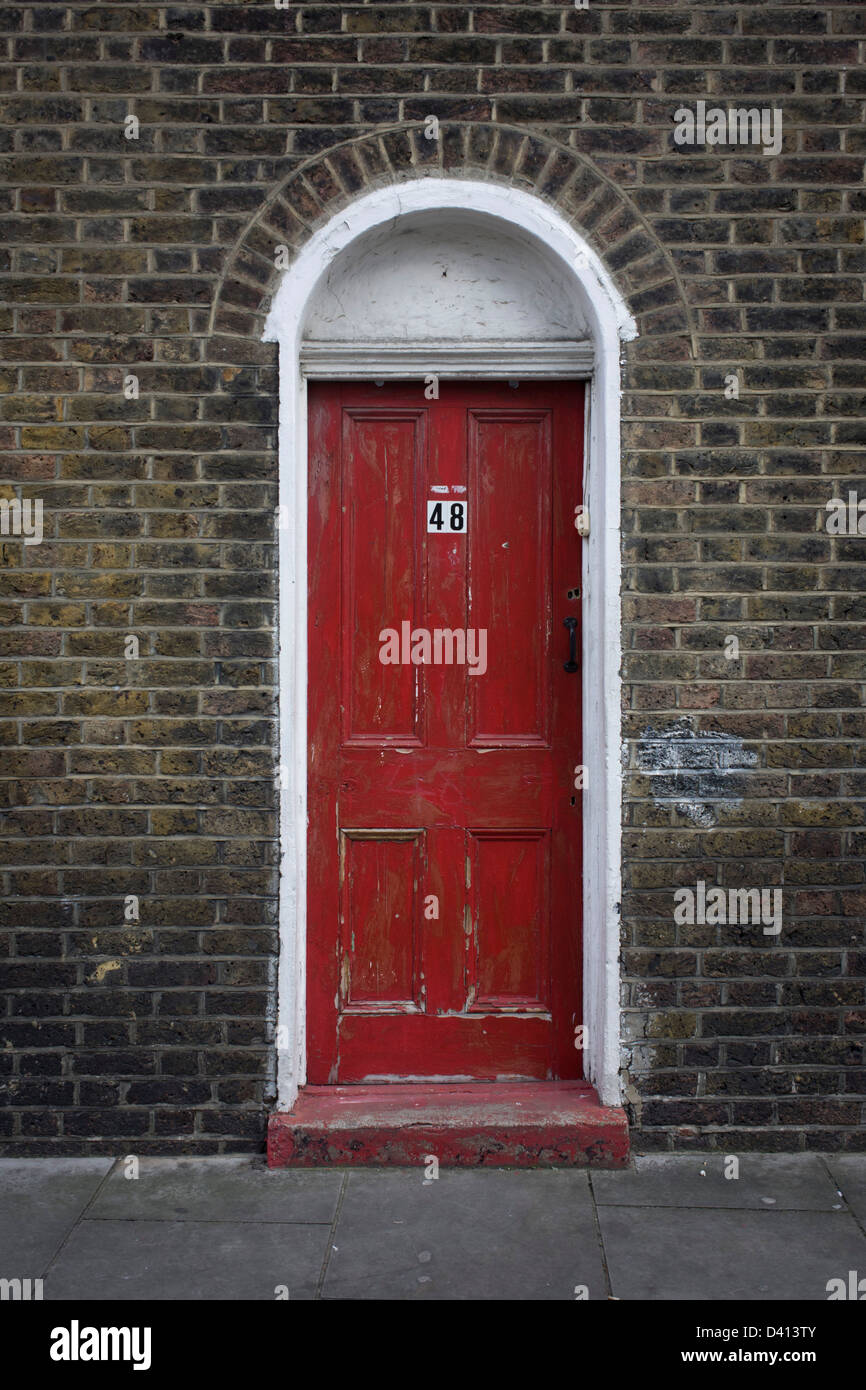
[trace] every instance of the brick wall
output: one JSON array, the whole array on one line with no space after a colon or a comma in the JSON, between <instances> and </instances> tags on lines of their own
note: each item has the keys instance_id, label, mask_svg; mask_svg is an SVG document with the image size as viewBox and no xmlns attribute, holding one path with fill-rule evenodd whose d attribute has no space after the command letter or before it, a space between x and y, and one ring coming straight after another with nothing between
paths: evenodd
<instances>
[{"instance_id":1,"label":"brick wall","mask_svg":"<svg viewBox=\"0 0 866 1390\"><path fill-rule=\"evenodd\" d=\"M0 1152L194 1152L261 1148L272 1083L276 889L274 754L276 352L259 334L275 284L274 245L298 246L363 187L446 170L527 187L558 207L601 253L637 318L641 336L624 350L623 619L626 776L623 924L625 1083L637 1148L864 1148L864 731L866 539L827 532L827 500L866 492L863 448L866 11L858 3L566 4L221 4L103 3L0 8L0 498L43 500L44 541L0 536L0 805L2 809ZM674 113L698 103L781 110L783 148L677 145ZM697 886L782 888L783 930L675 921L675 890ZM443 122L438 142L421 136L427 115Z\"/></svg>"}]
</instances>

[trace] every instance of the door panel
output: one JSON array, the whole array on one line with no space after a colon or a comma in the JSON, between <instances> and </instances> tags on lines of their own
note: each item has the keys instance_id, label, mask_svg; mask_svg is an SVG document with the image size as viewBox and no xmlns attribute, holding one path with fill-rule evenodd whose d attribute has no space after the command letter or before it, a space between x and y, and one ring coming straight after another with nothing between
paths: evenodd
<instances>
[{"instance_id":1,"label":"door panel","mask_svg":"<svg viewBox=\"0 0 866 1390\"><path fill-rule=\"evenodd\" d=\"M549 412L470 412L468 464L471 526L467 536L470 601L468 627L488 626L488 650L501 654L483 677L469 681L473 715L471 743L475 746L547 745L549 737L548 721L550 614L538 608L542 596L549 595L551 580L551 460Z\"/></svg>"},{"instance_id":2,"label":"door panel","mask_svg":"<svg viewBox=\"0 0 866 1390\"><path fill-rule=\"evenodd\" d=\"M313 1084L412 1079L573 1078L582 1075L573 1033L580 1020L581 813L572 770L581 762L580 676L563 670L569 647L563 618L579 616L580 543L572 523L582 480L583 387L576 384L441 383L439 400L425 402L421 384L321 384L310 386L308 1080ZM428 529L428 502L462 529Z\"/></svg>"},{"instance_id":3,"label":"door panel","mask_svg":"<svg viewBox=\"0 0 866 1390\"><path fill-rule=\"evenodd\" d=\"M549 1009L548 901L549 895L549 831L487 830L468 831L471 869L469 979L467 1011L509 1010L545 1012Z\"/></svg>"},{"instance_id":4,"label":"door panel","mask_svg":"<svg viewBox=\"0 0 866 1390\"><path fill-rule=\"evenodd\" d=\"M343 413L344 490L352 502L345 515L342 539L343 611L345 615L342 664L344 744L373 744L421 742L420 690L412 666L384 667L378 660L378 642L370 642L396 611L412 619L422 606L421 538L410 522L417 517L423 501L425 413L420 411L386 414L348 410Z\"/></svg>"},{"instance_id":5,"label":"door panel","mask_svg":"<svg viewBox=\"0 0 866 1390\"><path fill-rule=\"evenodd\" d=\"M423 1008L423 980L419 956L420 932L416 929L418 888L422 872L423 831L355 831L341 832L343 904L341 914L341 1001L343 1012L387 1010L418 1012Z\"/></svg>"}]
</instances>

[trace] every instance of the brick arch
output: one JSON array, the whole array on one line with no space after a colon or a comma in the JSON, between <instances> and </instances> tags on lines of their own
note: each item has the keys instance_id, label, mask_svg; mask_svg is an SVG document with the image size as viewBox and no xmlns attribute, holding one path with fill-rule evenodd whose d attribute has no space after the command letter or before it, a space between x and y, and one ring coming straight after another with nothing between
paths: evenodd
<instances>
[{"instance_id":1,"label":"brick arch","mask_svg":"<svg viewBox=\"0 0 866 1390\"><path fill-rule=\"evenodd\" d=\"M462 176L517 186L547 202L581 233L603 261L635 318L641 339L680 334L692 342L693 325L682 287L669 255L629 199L584 158L557 141L514 127L489 123L440 123L439 140L427 140L422 122L388 129L340 144L302 164L278 187L246 228L228 262L212 309L211 332L218 337L261 339L266 316L283 272L275 266L275 247L285 244L292 259L313 232L364 192L421 176Z\"/></svg>"}]
</instances>

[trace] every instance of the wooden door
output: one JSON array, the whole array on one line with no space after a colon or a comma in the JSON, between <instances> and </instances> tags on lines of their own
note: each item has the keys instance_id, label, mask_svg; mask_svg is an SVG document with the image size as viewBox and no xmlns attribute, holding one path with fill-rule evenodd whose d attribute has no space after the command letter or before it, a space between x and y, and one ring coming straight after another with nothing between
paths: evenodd
<instances>
[{"instance_id":1,"label":"wooden door","mask_svg":"<svg viewBox=\"0 0 866 1390\"><path fill-rule=\"evenodd\" d=\"M426 400L422 382L383 385L318 383L310 386L309 637L308 1082L325 1084L434 1079L578 1078L582 1069L574 1033L580 1022L581 801L574 770L582 763L580 672L565 670L572 633L563 620L580 618L581 544L573 523L582 481L583 387L577 383L440 383L438 400Z\"/></svg>"}]
</instances>

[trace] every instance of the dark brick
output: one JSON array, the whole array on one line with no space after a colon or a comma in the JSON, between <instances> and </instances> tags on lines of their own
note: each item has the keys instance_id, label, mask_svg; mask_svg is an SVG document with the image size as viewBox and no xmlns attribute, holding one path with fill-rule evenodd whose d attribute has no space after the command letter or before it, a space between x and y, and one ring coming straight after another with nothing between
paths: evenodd
<instances>
[{"instance_id":1,"label":"dark brick","mask_svg":"<svg viewBox=\"0 0 866 1390\"><path fill-rule=\"evenodd\" d=\"M44 498L50 526L38 550L0 539L0 972L2 983L0 1151L22 1153L260 1152L268 1104L276 931L275 658L276 347L261 338L276 283L275 246L297 251L349 199L397 178L469 174L536 193L591 241L637 319L638 338L623 344L623 731L630 760L624 814L622 967L635 1151L862 1151L866 885L862 685L866 616L861 540L827 533L825 501L866 487L862 458L866 245L859 51L865 25L858 5L620 6L337 4L316 0L284 12L266 3L156 9L144 1L64 10L23 3L5 11L9 50L0 74L0 475L11 488ZM698 878L724 885L785 884L783 934L673 923L673 889ZM675 146L673 113L703 96L709 104L781 107L786 152ZM121 655L127 632L142 637L134 671ZM123 896L140 895L140 922L123 921ZM436 143L422 136L427 115L443 122ZM142 122L137 142L123 137L127 113ZM138 375L139 399L124 398L126 373ZM659 767L644 766L647 747L667 750ZM739 660L723 655L729 634L740 637ZM723 396L731 372L741 394Z\"/></svg>"}]
</instances>

